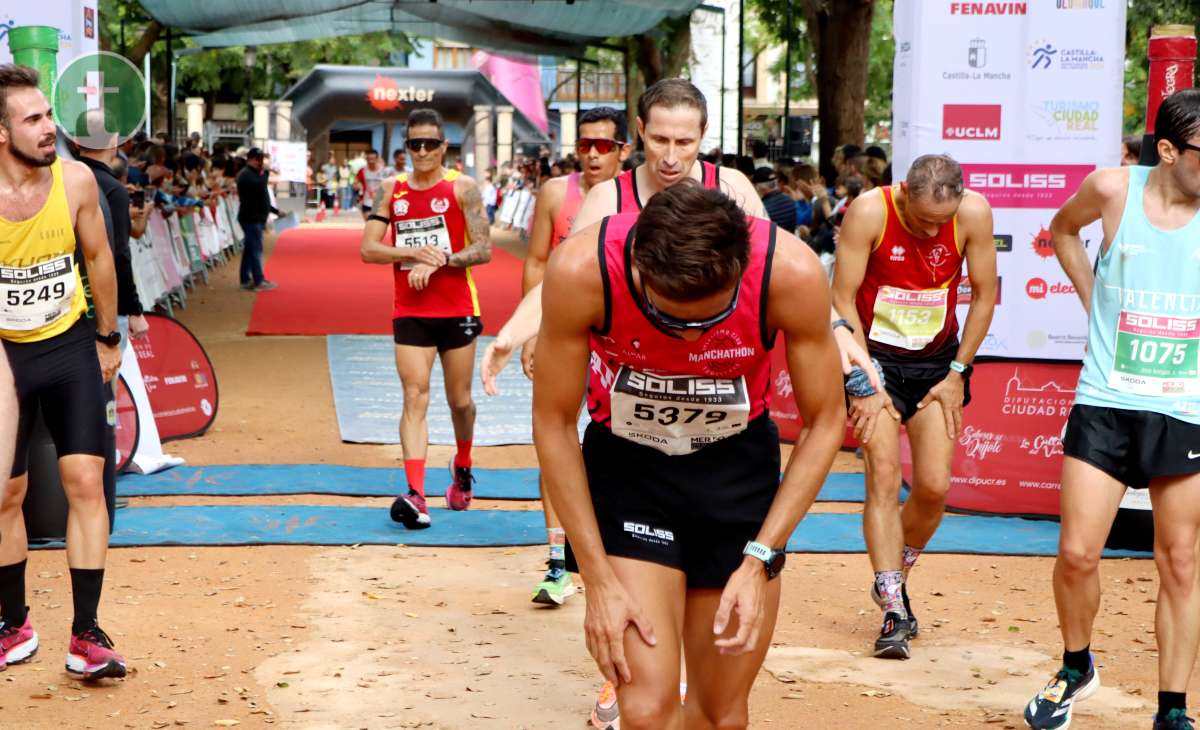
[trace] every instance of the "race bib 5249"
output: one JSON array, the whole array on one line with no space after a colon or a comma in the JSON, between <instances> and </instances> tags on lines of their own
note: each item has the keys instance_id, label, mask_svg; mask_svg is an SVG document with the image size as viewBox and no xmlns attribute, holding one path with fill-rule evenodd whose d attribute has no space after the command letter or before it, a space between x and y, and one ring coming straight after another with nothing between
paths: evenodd
<instances>
[{"instance_id":1,"label":"race bib 5249","mask_svg":"<svg viewBox=\"0 0 1200 730\"><path fill-rule=\"evenodd\" d=\"M26 267L14 267L0 266L0 328L12 331L29 331L36 330L56 321L71 311L76 285L76 276L72 256L65 254L56 258Z\"/></svg>"}]
</instances>

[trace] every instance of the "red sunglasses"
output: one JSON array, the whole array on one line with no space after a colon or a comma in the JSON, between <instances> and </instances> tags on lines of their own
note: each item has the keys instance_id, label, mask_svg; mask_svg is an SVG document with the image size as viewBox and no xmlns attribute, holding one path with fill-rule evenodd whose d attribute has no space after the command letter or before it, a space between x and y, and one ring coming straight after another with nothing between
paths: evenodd
<instances>
[{"instance_id":1,"label":"red sunglasses","mask_svg":"<svg viewBox=\"0 0 1200 730\"><path fill-rule=\"evenodd\" d=\"M581 157L587 155L593 147L602 155L608 154L621 146L621 142L612 139L604 138L580 138L576 143L575 147L577 155Z\"/></svg>"}]
</instances>

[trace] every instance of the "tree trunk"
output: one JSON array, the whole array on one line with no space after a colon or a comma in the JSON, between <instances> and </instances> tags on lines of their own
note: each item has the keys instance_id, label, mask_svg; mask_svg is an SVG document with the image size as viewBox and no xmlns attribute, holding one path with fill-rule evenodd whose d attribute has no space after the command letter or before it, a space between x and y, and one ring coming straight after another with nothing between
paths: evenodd
<instances>
[{"instance_id":1,"label":"tree trunk","mask_svg":"<svg viewBox=\"0 0 1200 730\"><path fill-rule=\"evenodd\" d=\"M820 171L830 185L837 175L832 165L832 154L838 146L849 143L862 145L865 135L864 116L869 64L871 26L875 9L875 0L805 0L804 7L816 62L815 83L818 97L820 132Z\"/></svg>"},{"instance_id":2,"label":"tree trunk","mask_svg":"<svg viewBox=\"0 0 1200 730\"><path fill-rule=\"evenodd\" d=\"M657 32L640 34L627 39L627 47L634 64L626 91L627 113L632 141L637 145L635 117L638 99L647 87L660 80L680 76L691 55L691 24L690 15L665 21L655 29L665 36L661 41Z\"/></svg>"},{"instance_id":3,"label":"tree trunk","mask_svg":"<svg viewBox=\"0 0 1200 730\"><path fill-rule=\"evenodd\" d=\"M136 43L130 48L127 57L132 63L140 69L145 55L150 51L154 44L159 38L164 28L157 20L151 20ZM127 32L131 29L127 25Z\"/></svg>"}]
</instances>

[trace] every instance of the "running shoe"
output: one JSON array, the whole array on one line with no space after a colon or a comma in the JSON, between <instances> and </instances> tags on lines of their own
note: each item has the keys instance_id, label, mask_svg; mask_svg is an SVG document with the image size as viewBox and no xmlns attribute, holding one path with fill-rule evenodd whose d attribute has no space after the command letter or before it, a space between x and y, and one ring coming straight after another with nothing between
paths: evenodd
<instances>
[{"instance_id":1,"label":"running shoe","mask_svg":"<svg viewBox=\"0 0 1200 730\"><path fill-rule=\"evenodd\" d=\"M1093 657L1089 671L1085 674L1063 667L1052 677L1046 685L1027 705L1024 712L1024 718L1027 725L1036 730L1061 730L1070 726L1074 704L1091 696L1101 686ZM1164 727L1176 727L1189 728L1191 725L1165 725Z\"/></svg>"},{"instance_id":2,"label":"running shoe","mask_svg":"<svg viewBox=\"0 0 1200 730\"><path fill-rule=\"evenodd\" d=\"M408 529L425 529L431 527L431 521L424 497L411 489L407 495L398 496L391 505L390 512L391 519L402 524Z\"/></svg>"},{"instance_id":3,"label":"running shoe","mask_svg":"<svg viewBox=\"0 0 1200 730\"><path fill-rule=\"evenodd\" d=\"M1157 715L1153 726L1154 730L1194 730L1194 720L1186 716L1186 710L1177 708L1170 711L1165 718L1158 718Z\"/></svg>"},{"instance_id":4,"label":"running shoe","mask_svg":"<svg viewBox=\"0 0 1200 730\"><path fill-rule=\"evenodd\" d=\"M562 566L553 566L548 571L542 581L534 588L532 603L556 606L563 605L566 599L578 591L569 573Z\"/></svg>"},{"instance_id":5,"label":"running shoe","mask_svg":"<svg viewBox=\"0 0 1200 730\"><path fill-rule=\"evenodd\" d=\"M17 664L27 661L37 653L39 641L37 633L33 630L28 612L23 626L18 627L0 623L0 671L8 664Z\"/></svg>"},{"instance_id":6,"label":"running shoe","mask_svg":"<svg viewBox=\"0 0 1200 730\"><path fill-rule=\"evenodd\" d=\"M875 641L873 655L878 658L903 659L910 658L909 642L910 632L909 621L896 612L886 612L879 636Z\"/></svg>"},{"instance_id":7,"label":"running shoe","mask_svg":"<svg viewBox=\"0 0 1200 730\"><path fill-rule=\"evenodd\" d=\"M72 636L66 661L66 671L88 681L104 678L121 678L126 676L126 667L124 659L114 650L112 641L98 625L94 625L81 634Z\"/></svg>"},{"instance_id":8,"label":"running shoe","mask_svg":"<svg viewBox=\"0 0 1200 730\"><path fill-rule=\"evenodd\" d=\"M909 598L907 591L906 584L902 584L902 593L903 603L905 610L908 615L909 629L909 640L918 638L919 632L918 620L912 610ZM872 581L870 593L872 598L876 605L882 609L885 605L883 600L878 591L878 586Z\"/></svg>"},{"instance_id":9,"label":"running shoe","mask_svg":"<svg viewBox=\"0 0 1200 730\"><path fill-rule=\"evenodd\" d=\"M591 726L597 730L619 730L620 726L619 713L615 688L612 682L606 681L597 697L591 716Z\"/></svg>"},{"instance_id":10,"label":"running shoe","mask_svg":"<svg viewBox=\"0 0 1200 730\"><path fill-rule=\"evenodd\" d=\"M472 484L475 480L470 467L456 467L452 459L449 466L452 482L446 491L446 503L449 508L456 511L462 511L468 509L472 500Z\"/></svg>"},{"instance_id":11,"label":"running shoe","mask_svg":"<svg viewBox=\"0 0 1200 730\"><path fill-rule=\"evenodd\" d=\"M258 292L264 292L276 289L278 285L275 282L264 280L253 287L253 291Z\"/></svg>"}]
</instances>

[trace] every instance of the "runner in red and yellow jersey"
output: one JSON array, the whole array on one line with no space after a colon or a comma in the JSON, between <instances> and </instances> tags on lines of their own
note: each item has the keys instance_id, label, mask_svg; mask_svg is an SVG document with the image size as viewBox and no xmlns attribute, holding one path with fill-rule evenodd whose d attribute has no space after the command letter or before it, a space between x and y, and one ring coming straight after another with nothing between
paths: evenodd
<instances>
[{"instance_id":1,"label":"runner in red and yellow jersey","mask_svg":"<svg viewBox=\"0 0 1200 730\"><path fill-rule=\"evenodd\" d=\"M585 170L547 181L539 192L523 272L523 295L541 283L551 251L570 235L572 224L589 190L596 185L616 177L629 150L627 124L624 112L608 107L596 107L583 113L578 120L576 152ZM550 552L547 574L534 588L532 601L553 606L561 605L576 590L565 568L564 555L565 534L543 487L541 491ZM532 378L532 361L533 343L523 351L522 363L526 374Z\"/></svg>"},{"instance_id":2,"label":"runner in red and yellow jersey","mask_svg":"<svg viewBox=\"0 0 1200 730\"><path fill-rule=\"evenodd\" d=\"M471 393L476 338L482 330L478 298L469 267L489 262L491 255L489 227L476 181L442 165L446 150L443 118L433 109L416 109L408 116L406 145L413 159L413 173L385 181L378 190L363 235L361 250L363 262L393 265L395 276L394 336L397 368L404 391L400 433L409 491L397 497L391 508L391 517L411 530L431 526L424 496L425 461L428 442L427 414L431 370L435 359L440 357L458 449L449 467L453 478L445 498L450 509L467 510L472 497L471 450L476 409ZM382 243L390 225L394 234L394 246Z\"/></svg>"},{"instance_id":3,"label":"runner in red and yellow jersey","mask_svg":"<svg viewBox=\"0 0 1200 730\"><path fill-rule=\"evenodd\" d=\"M963 189L961 166L945 155L925 155L914 160L904 182L864 194L849 207L839 234L834 283L834 305L843 318L833 326L849 330L877 361L886 394L869 387L857 388L853 376L847 385L851 417L865 453L867 493L864 514L864 533L875 576L871 594L884 611L883 626L873 652L879 657L909 658L908 641L918 633L905 585L909 571L941 521L963 406L970 400L971 363L990 326L998 286L990 206L982 196ZM912 445L914 475L911 492L902 510L897 509L901 481L899 431L904 422ZM955 308L964 260L968 265L972 299L960 341Z\"/></svg>"}]
</instances>

